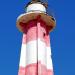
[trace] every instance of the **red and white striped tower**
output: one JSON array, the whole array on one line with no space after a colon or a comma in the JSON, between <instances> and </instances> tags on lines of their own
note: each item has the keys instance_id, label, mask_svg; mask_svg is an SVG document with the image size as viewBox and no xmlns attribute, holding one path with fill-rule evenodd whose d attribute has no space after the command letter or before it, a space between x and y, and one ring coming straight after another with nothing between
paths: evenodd
<instances>
[{"instance_id":1,"label":"red and white striped tower","mask_svg":"<svg viewBox=\"0 0 75 75\"><path fill-rule=\"evenodd\" d=\"M21 53L20 62L18 75L53 75L53 68L52 64L51 51L50 42L49 33L55 26L55 21L53 17L48 15L46 12L46 7L40 2L33 2L35 3L30 3L27 7L26 13L23 14L18 17L17 22L17 26L20 31L23 32L23 38L22 42Z\"/></svg>"}]
</instances>

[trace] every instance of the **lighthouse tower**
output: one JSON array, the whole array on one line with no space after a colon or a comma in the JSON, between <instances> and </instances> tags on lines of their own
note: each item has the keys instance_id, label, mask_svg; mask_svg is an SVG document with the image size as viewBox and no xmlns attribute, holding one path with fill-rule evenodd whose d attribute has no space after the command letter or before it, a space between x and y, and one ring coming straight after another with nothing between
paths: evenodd
<instances>
[{"instance_id":1,"label":"lighthouse tower","mask_svg":"<svg viewBox=\"0 0 75 75\"><path fill-rule=\"evenodd\" d=\"M43 3L37 0L33 0L27 4L26 9L26 13L20 15L17 19L17 26L19 30L23 33L22 45L21 50L20 61L19 66L19 70L18 75L53 75L53 68L52 63L51 52L50 39L49 34L53 29L55 26L55 20L52 16L47 14L46 12L46 8L47 8L46 4Z\"/></svg>"}]
</instances>

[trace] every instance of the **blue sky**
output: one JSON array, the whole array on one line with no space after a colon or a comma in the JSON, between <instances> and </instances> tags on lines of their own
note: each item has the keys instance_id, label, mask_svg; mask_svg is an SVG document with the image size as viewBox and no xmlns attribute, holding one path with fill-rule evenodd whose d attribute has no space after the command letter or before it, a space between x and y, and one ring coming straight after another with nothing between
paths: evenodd
<instances>
[{"instance_id":1,"label":"blue sky","mask_svg":"<svg viewBox=\"0 0 75 75\"><path fill-rule=\"evenodd\" d=\"M48 0L49 6L50 6L49 9L51 8L55 14L55 17L57 22L56 27L52 33L50 33L51 37L52 56L53 59L54 71L55 74L53 75L75 75L75 0ZM18 71L19 60L20 56L21 43L22 37L22 33L18 31L18 29L16 27L16 20L19 15L23 13L24 13L24 5L30 0L26 1L28 0L0 0L0 75L17 75Z\"/></svg>"}]
</instances>

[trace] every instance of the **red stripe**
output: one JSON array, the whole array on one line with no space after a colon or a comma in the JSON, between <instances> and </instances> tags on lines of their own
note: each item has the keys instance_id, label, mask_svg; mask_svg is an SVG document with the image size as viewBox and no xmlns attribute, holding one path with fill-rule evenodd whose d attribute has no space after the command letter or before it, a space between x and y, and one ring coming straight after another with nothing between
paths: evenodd
<instances>
[{"instance_id":1,"label":"red stripe","mask_svg":"<svg viewBox=\"0 0 75 75\"><path fill-rule=\"evenodd\" d=\"M52 70L47 70L47 75L54 75Z\"/></svg>"},{"instance_id":2,"label":"red stripe","mask_svg":"<svg viewBox=\"0 0 75 75\"><path fill-rule=\"evenodd\" d=\"M49 47L50 45L50 36L48 35L46 35L44 39L45 39L46 46Z\"/></svg>"},{"instance_id":3,"label":"red stripe","mask_svg":"<svg viewBox=\"0 0 75 75\"><path fill-rule=\"evenodd\" d=\"M26 68L20 67L18 75L53 75L53 71L51 70L49 70L43 65L39 62L38 64L34 63L35 64L31 64L25 67ZM37 67L38 67L38 68L37 69Z\"/></svg>"},{"instance_id":4,"label":"red stripe","mask_svg":"<svg viewBox=\"0 0 75 75\"><path fill-rule=\"evenodd\" d=\"M24 67L20 67L19 70L18 75L25 75L25 68Z\"/></svg>"},{"instance_id":5,"label":"red stripe","mask_svg":"<svg viewBox=\"0 0 75 75\"><path fill-rule=\"evenodd\" d=\"M25 44L26 44L26 34L23 34L22 43Z\"/></svg>"},{"instance_id":6,"label":"red stripe","mask_svg":"<svg viewBox=\"0 0 75 75\"><path fill-rule=\"evenodd\" d=\"M51 46L50 45L50 39L49 35L45 35L44 40L43 40L46 44L47 47ZM23 34L23 36L22 43L25 44L26 44L26 34ZM28 41L27 42L35 40L38 40L32 36L31 37L30 39L28 36Z\"/></svg>"},{"instance_id":7,"label":"red stripe","mask_svg":"<svg viewBox=\"0 0 75 75\"><path fill-rule=\"evenodd\" d=\"M35 20L31 21L30 21L26 27L26 31L24 35L23 36L23 43L25 44L29 42L30 41L37 40L39 38L44 42L45 42L47 46L50 46L49 35L49 33L46 26L43 22L39 22L40 24L39 26L38 22L37 24ZM37 33L37 31L38 31L38 32Z\"/></svg>"}]
</instances>

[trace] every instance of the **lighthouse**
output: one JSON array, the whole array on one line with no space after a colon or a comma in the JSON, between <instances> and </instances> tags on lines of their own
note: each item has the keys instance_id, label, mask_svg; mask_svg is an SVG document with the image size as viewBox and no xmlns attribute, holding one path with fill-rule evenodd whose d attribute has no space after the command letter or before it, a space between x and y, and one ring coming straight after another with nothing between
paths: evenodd
<instances>
[{"instance_id":1,"label":"lighthouse","mask_svg":"<svg viewBox=\"0 0 75 75\"><path fill-rule=\"evenodd\" d=\"M38 0L33 0L27 4L26 9L26 13L21 14L17 19L17 27L23 34L22 43L21 50L20 59L19 68L18 75L54 75L53 72L53 67L52 60L51 55L52 57L51 52L50 37L49 33L54 29L55 25L55 20L53 16L52 15L48 15L46 9L47 9L47 5L44 3Z\"/></svg>"}]
</instances>

